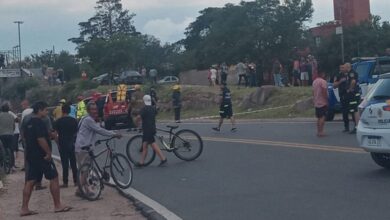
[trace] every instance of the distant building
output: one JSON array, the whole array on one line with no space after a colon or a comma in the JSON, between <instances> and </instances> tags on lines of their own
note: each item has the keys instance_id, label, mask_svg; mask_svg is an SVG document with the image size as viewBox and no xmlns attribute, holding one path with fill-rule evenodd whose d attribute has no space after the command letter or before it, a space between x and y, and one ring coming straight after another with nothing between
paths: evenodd
<instances>
[{"instance_id":1,"label":"distant building","mask_svg":"<svg viewBox=\"0 0 390 220\"><path fill-rule=\"evenodd\" d=\"M321 43L321 39L329 37L336 32L336 27L342 26L345 27L353 26L370 19L370 0L333 0L334 8L334 21L327 22L311 29L310 30L315 39L317 46Z\"/></svg>"},{"instance_id":2,"label":"distant building","mask_svg":"<svg viewBox=\"0 0 390 220\"><path fill-rule=\"evenodd\" d=\"M334 4L334 16L336 21L341 21L343 26L352 26L360 24L362 22L370 19L370 0L333 0Z\"/></svg>"}]
</instances>

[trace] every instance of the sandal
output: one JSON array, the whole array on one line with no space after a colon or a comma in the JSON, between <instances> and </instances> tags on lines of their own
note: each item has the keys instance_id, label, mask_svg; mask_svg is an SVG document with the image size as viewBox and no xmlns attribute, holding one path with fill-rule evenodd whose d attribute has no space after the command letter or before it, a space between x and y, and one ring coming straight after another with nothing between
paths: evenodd
<instances>
[{"instance_id":1,"label":"sandal","mask_svg":"<svg viewBox=\"0 0 390 220\"><path fill-rule=\"evenodd\" d=\"M35 211L29 211L25 213L21 213L20 216L22 217L27 216L36 215L39 213Z\"/></svg>"},{"instance_id":2,"label":"sandal","mask_svg":"<svg viewBox=\"0 0 390 220\"><path fill-rule=\"evenodd\" d=\"M59 210L56 210L53 212L58 213L63 212L67 212L73 209L71 208L73 207L66 206L65 207Z\"/></svg>"}]
</instances>

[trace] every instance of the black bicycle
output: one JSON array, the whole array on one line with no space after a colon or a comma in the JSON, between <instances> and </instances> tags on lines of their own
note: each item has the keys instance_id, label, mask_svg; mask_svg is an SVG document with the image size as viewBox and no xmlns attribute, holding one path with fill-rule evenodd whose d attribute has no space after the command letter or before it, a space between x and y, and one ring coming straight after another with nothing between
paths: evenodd
<instances>
[{"instance_id":1,"label":"black bicycle","mask_svg":"<svg viewBox=\"0 0 390 220\"><path fill-rule=\"evenodd\" d=\"M91 145L83 147L81 149L88 152L90 161L89 159L80 166L78 173L78 186L83 196L89 200L93 201L98 199L104 187L103 182L110 182L110 175L118 188L124 189L129 188L131 184L133 179L133 172L132 167L128 159L125 155L115 152L115 148L110 147L109 142L115 138L108 138L110 139L100 140L95 143L95 146L99 145L104 142L106 148L95 155L94 151ZM108 152L106 158L104 166L100 167L96 159L106 152ZM110 172L106 172L108 168Z\"/></svg>"},{"instance_id":2,"label":"black bicycle","mask_svg":"<svg viewBox=\"0 0 390 220\"><path fill-rule=\"evenodd\" d=\"M169 152L173 152L179 159L186 161L191 161L197 159L201 154L203 150L203 143L202 139L199 134L192 130L186 129L181 130L174 132L179 126L168 126L169 130L158 129L156 130L160 132L169 134L167 137L156 135L156 138L162 143L159 145L161 150ZM142 135L136 135L130 139L127 144L126 151L128 157L133 164L137 164L140 160L142 155ZM144 166L151 164L155 158L156 154L152 149L152 152L147 154L144 162ZM168 138L167 142L164 138Z\"/></svg>"}]
</instances>

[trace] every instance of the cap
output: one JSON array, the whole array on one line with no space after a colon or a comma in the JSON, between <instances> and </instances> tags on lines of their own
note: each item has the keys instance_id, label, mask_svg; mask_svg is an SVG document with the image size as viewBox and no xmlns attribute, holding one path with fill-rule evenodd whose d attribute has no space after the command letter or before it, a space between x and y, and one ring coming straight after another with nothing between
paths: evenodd
<instances>
[{"instance_id":1,"label":"cap","mask_svg":"<svg viewBox=\"0 0 390 220\"><path fill-rule=\"evenodd\" d=\"M143 98L144 103L146 106L150 106L152 104L151 101L151 96L149 95L145 95Z\"/></svg>"},{"instance_id":2,"label":"cap","mask_svg":"<svg viewBox=\"0 0 390 220\"><path fill-rule=\"evenodd\" d=\"M64 99L62 99L58 102L64 104L66 103L66 100Z\"/></svg>"}]
</instances>

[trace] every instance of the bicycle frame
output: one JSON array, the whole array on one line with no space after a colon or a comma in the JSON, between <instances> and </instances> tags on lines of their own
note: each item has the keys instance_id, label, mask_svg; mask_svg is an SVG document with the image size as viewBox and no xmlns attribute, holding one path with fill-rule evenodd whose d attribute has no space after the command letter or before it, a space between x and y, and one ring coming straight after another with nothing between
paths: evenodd
<instances>
[{"instance_id":1,"label":"bicycle frame","mask_svg":"<svg viewBox=\"0 0 390 220\"><path fill-rule=\"evenodd\" d=\"M105 169L110 167L109 164L109 159L112 160L113 154L116 152L112 149L110 147L108 144L110 140L114 139L112 138L109 139L96 141L95 146L101 143L101 142L105 142L106 148L106 149L100 151L99 153L95 154L94 155L94 151L91 149L88 153L92 161L92 164L90 165L94 165L97 168L99 172L100 178L103 178L102 172L103 173ZM109 152L108 153L106 157L105 164L103 167L100 167L96 160L96 158L97 158L104 154L105 152Z\"/></svg>"}]
</instances>

